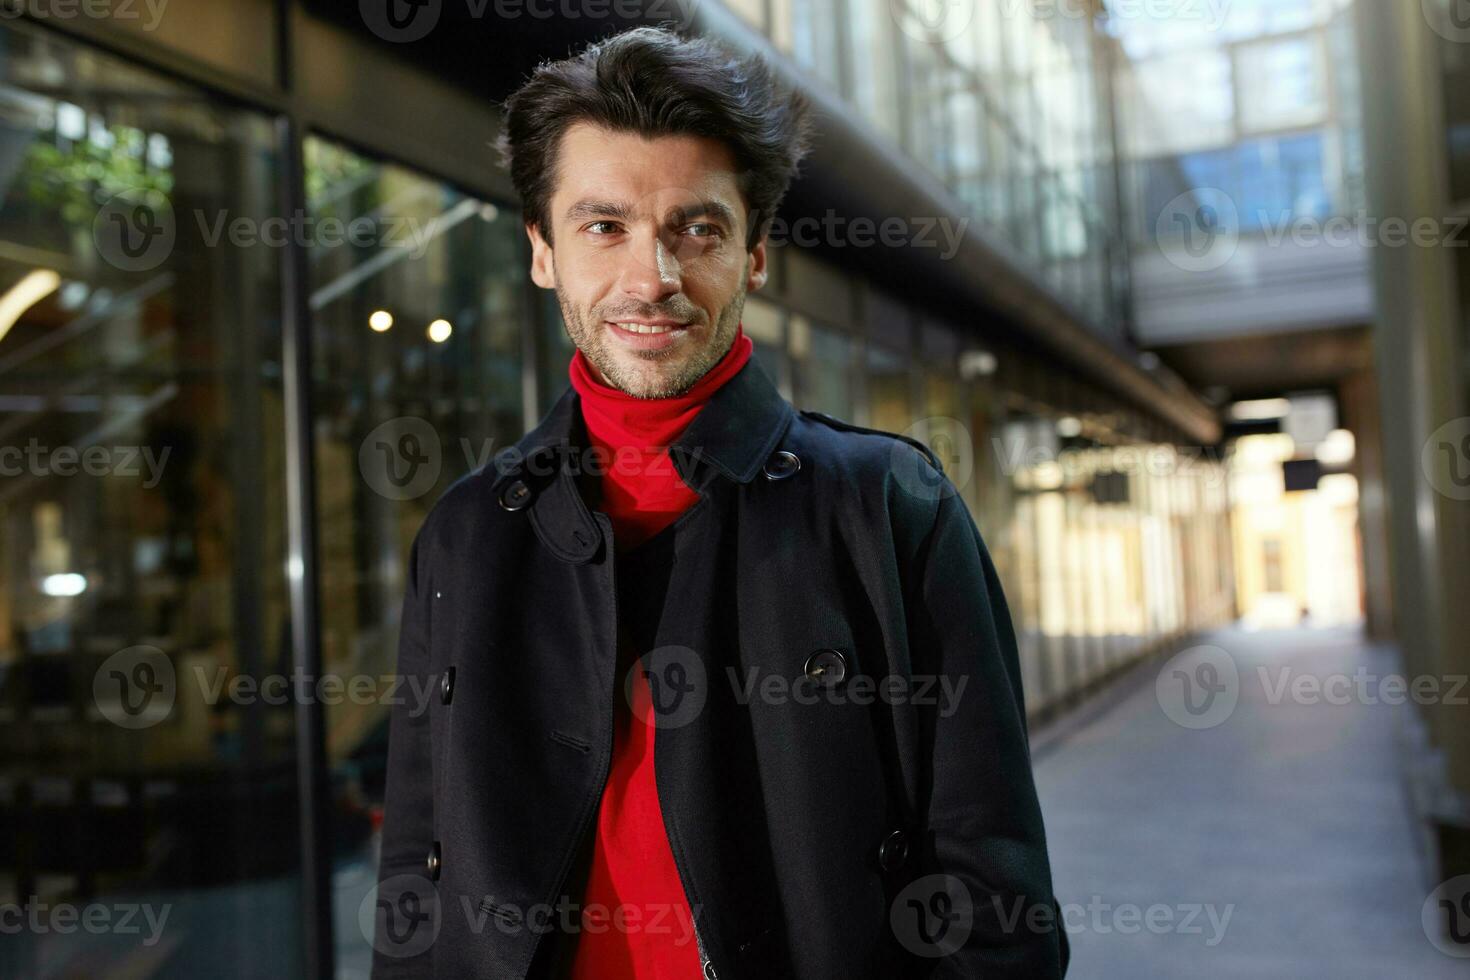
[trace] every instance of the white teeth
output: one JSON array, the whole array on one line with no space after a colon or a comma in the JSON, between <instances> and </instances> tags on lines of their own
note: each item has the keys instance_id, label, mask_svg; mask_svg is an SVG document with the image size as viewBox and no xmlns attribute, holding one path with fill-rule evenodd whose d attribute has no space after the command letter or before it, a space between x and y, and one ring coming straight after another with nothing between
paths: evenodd
<instances>
[{"instance_id":1,"label":"white teeth","mask_svg":"<svg viewBox=\"0 0 1470 980\"><path fill-rule=\"evenodd\" d=\"M660 334L669 332L673 328L665 326L657 326L644 324L624 322L617 322L617 325L627 331L643 334Z\"/></svg>"}]
</instances>

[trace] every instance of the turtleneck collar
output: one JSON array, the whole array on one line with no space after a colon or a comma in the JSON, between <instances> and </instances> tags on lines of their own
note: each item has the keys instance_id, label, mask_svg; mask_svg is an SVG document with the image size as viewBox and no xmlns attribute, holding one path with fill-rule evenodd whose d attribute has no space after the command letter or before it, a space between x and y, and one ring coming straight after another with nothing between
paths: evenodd
<instances>
[{"instance_id":1,"label":"turtleneck collar","mask_svg":"<svg viewBox=\"0 0 1470 980\"><path fill-rule=\"evenodd\" d=\"M637 546L671 523L698 499L697 493L684 483L668 456L668 447L676 441L718 389L740 372L751 356L753 345L739 324L732 346L719 361L685 393L674 398L640 399L595 380L580 350L574 353L568 370L573 388L577 391L590 445L605 452L608 465L600 478L601 507L613 523L616 550L621 553Z\"/></svg>"},{"instance_id":2,"label":"turtleneck collar","mask_svg":"<svg viewBox=\"0 0 1470 980\"><path fill-rule=\"evenodd\" d=\"M644 451L664 449L678 437L716 390L741 370L752 355L753 345L740 323L731 346L721 359L684 394L670 398L648 399L638 398L596 380L580 349L573 354L569 367L571 385L579 393L582 412L589 435L594 442L612 449L630 445Z\"/></svg>"}]
</instances>

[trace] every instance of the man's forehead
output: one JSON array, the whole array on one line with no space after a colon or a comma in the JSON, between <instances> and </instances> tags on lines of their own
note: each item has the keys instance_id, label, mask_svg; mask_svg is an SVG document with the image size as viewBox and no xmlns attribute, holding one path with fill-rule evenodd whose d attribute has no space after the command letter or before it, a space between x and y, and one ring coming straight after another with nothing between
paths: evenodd
<instances>
[{"instance_id":1,"label":"man's forehead","mask_svg":"<svg viewBox=\"0 0 1470 980\"><path fill-rule=\"evenodd\" d=\"M643 136L637 133L611 130L579 122L564 132L557 157L558 177L555 194L565 201L587 199L615 201L636 212L659 213L708 203L737 205L742 199L732 152L721 142L711 138L683 135Z\"/></svg>"}]
</instances>

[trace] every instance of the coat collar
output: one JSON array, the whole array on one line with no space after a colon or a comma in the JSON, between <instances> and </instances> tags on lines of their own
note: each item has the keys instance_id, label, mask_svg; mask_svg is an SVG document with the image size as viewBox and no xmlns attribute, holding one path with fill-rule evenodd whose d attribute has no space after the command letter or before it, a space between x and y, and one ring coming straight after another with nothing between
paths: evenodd
<instances>
[{"instance_id":1,"label":"coat collar","mask_svg":"<svg viewBox=\"0 0 1470 980\"><path fill-rule=\"evenodd\" d=\"M544 544L564 561L583 562L593 557L602 538L595 520L578 490L577 477L590 457L586 452L588 441L578 393L569 385L541 422L511 448L494 457L495 477L490 488L497 501L512 482L523 479L535 495L529 506L532 522ZM709 475L700 471L706 468L741 484L748 483L756 476L785 433L795 413L752 357L731 379L717 389L669 450L680 477L702 496Z\"/></svg>"}]
</instances>

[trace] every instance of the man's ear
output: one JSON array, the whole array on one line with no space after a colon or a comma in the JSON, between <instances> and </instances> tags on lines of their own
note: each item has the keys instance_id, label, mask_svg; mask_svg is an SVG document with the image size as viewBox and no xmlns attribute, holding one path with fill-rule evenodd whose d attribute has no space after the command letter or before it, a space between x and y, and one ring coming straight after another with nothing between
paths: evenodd
<instances>
[{"instance_id":1,"label":"man's ear","mask_svg":"<svg viewBox=\"0 0 1470 980\"><path fill-rule=\"evenodd\" d=\"M554 262L551 245L544 239L538 226L533 223L526 223L525 229L532 248L531 267L531 277L534 284L543 289L554 289L556 285Z\"/></svg>"},{"instance_id":2,"label":"man's ear","mask_svg":"<svg viewBox=\"0 0 1470 980\"><path fill-rule=\"evenodd\" d=\"M747 270L747 276L746 291L752 292L760 289L766 282L768 278L767 259L768 261L766 240L763 236L751 250Z\"/></svg>"}]
</instances>

